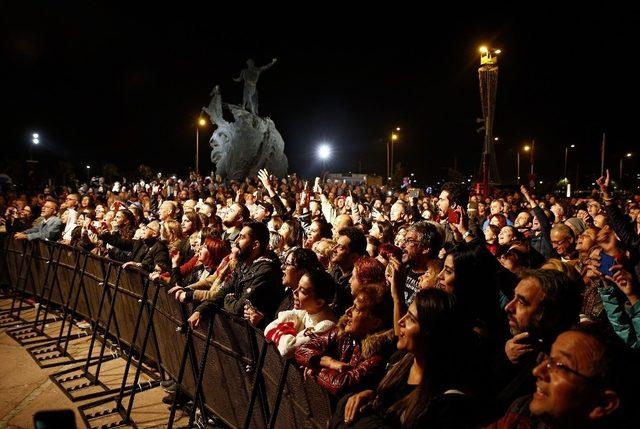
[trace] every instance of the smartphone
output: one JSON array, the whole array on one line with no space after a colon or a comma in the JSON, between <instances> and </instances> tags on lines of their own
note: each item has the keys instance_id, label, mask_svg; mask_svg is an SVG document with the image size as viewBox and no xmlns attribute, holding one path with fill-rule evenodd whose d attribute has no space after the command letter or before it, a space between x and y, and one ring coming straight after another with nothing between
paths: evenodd
<instances>
[{"instance_id":1,"label":"smartphone","mask_svg":"<svg viewBox=\"0 0 640 429\"><path fill-rule=\"evenodd\" d=\"M63 410L43 411L36 412L34 416L34 427L37 429L46 429L63 428L76 429L75 416L72 410L68 409Z\"/></svg>"},{"instance_id":2,"label":"smartphone","mask_svg":"<svg viewBox=\"0 0 640 429\"><path fill-rule=\"evenodd\" d=\"M456 211L449 209L447 214L448 222L454 224L458 224L460 221L460 213Z\"/></svg>"},{"instance_id":3,"label":"smartphone","mask_svg":"<svg viewBox=\"0 0 640 429\"><path fill-rule=\"evenodd\" d=\"M600 273L606 276L610 276L613 274L610 270L612 266L616 264L615 259L614 257L604 253L600 253L600 264L599 269Z\"/></svg>"}]
</instances>

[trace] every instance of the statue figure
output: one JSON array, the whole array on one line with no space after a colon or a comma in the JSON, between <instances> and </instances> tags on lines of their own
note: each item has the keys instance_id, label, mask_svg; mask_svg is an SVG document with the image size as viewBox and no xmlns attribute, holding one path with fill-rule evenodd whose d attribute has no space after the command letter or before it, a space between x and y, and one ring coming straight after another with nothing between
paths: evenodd
<instances>
[{"instance_id":1,"label":"statue figure","mask_svg":"<svg viewBox=\"0 0 640 429\"><path fill-rule=\"evenodd\" d=\"M278 58L273 58L272 62L262 67L256 67L252 59L247 59L247 68L242 70L240 76L233 80L237 82L244 80L243 99L242 108L246 109L252 113L258 115L258 97L256 88L258 79L261 73L274 65Z\"/></svg>"},{"instance_id":2,"label":"statue figure","mask_svg":"<svg viewBox=\"0 0 640 429\"><path fill-rule=\"evenodd\" d=\"M209 115L211 122L217 126L210 139L211 153L211 161L216 167L216 175L225 180L235 180L242 181L247 177L256 176L260 169L265 168L274 174L281 177L287 174L288 163L284 150L284 142L271 119L259 117L239 106L222 103L219 87L217 85L211 92L212 98L207 108L203 107L203 111ZM223 108L232 113L234 120L230 122L223 118Z\"/></svg>"}]
</instances>

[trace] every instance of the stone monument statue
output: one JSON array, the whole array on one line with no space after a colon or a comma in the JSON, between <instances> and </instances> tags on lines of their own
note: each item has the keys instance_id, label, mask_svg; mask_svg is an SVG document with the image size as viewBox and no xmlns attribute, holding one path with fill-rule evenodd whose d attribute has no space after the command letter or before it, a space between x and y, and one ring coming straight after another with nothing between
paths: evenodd
<instances>
[{"instance_id":1,"label":"stone monument statue","mask_svg":"<svg viewBox=\"0 0 640 429\"><path fill-rule=\"evenodd\" d=\"M284 150L284 142L271 119L258 116L252 112L248 111L242 106L238 106L222 102L219 86L215 86L211 93L212 98L208 106L201 109L210 116L211 123L217 126L209 141L212 148L211 161L216 167L216 175L220 175L225 180L233 180L242 181L247 177L256 176L260 169L265 168L277 176L282 177L287 173L288 163ZM223 116L223 108L233 116L233 121L227 121ZM245 83L245 96L247 92Z\"/></svg>"},{"instance_id":2,"label":"stone monument statue","mask_svg":"<svg viewBox=\"0 0 640 429\"><path fill-rule=\"evenodd\" d=\"M272 67L276 63L277 59L273 58L272 62L262 67L256 67L252 59L247 59L247 68L242 70L240 76L233 81L239 82L244 81L243 97L242 108L246 109L252 113L258 115L258 96L256 87L260 74L264 71Z\"/></svg>"}]
</instances>

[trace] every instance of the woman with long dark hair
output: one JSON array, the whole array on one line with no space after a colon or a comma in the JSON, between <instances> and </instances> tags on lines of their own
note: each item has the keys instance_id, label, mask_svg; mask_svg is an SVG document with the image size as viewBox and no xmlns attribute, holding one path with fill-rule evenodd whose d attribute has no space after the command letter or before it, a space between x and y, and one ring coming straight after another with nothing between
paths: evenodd
<instances>
[{"instance_id":1,"label":"woman with long dark hair","mask_svg":"<svg viewBox=\"0 0 640 429\"><path fill-rule=\"evenodd\" d=\"M500 304L510 299L517 281L516 276L503 268L484 246L462 244L455 247L447 253L443 268L438 275L436 287L445 290L455 296L461 309L462 315L478 334L485 338L500 339L506 336L506 326Z\"/></svg>"},{"instance_id":2,"label":"woman with long dark hair","mask_svg":"<svg viewBox=\"0 0 640 429\"><path fill-rule=\"evenodd\" d=\"M414 300L396 326L397 349L405 354L394 364L374 390L366 390L341 400L329 426L335 428L346 426L360 428L398 427L415 428L420 427L431 428L468 427L473 423L475 402L472 397L474 375L469 365L467 356L470 352L470 333L459 313L455 297L441 290L431 288L418 291Z\"/></svg>"}]
</instances>

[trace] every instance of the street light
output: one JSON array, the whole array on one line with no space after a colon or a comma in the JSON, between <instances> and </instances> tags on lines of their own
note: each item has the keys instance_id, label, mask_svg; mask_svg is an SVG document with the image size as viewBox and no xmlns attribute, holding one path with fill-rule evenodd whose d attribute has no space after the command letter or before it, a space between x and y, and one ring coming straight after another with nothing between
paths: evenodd
<instances>
[{"instance_id":1,"label":"street light","mask_svg":"<svg viewBox=\"0 0 640 429\"><path fill-rule=\"evenodd\" d=\"M567 175L567 171L568 155L569 148L575 148L576 145L574 144L569 145L571 146L565 146L565 150L564 169L564 176L566 179Z\"/></svg>"},{"instance_id":2,"label":"street light","mask_svg":"<svg viewBox=\"0 0 640 429\"><path fill-rule=\"evenodd\" d=\"M399 139L399 135L392 131L391 137L387 145L387 176L389 177L393 175L393 143ZM399 132L401 127L396 127L395 130Z\"/></svg>"},{"instance_id":3,"label":"street light","mask_svg":"<svg viewBox=\"0 0 640 429\"><path fill-rule=\"evenodd\" d=\"M33 162L33 146L38 146L40 142L40 138L39 133L32 133L31 143L32 143L29 147L29 160Z\"/></svg>"},{"instance_id":4,"label":"street light","mask_svg":"<svg viewBox=\"0 0 640 429\"><path fill-rule=\"evenodd\" d=\"M326 162L330 159L332 152L331 146L330 145L325 143L326 144L320 144L317 149L317 154L318 158L322 161L323 171L326 170Z\"/></svg>"},{"instance_id":5,"label":"street light","mask_svg":"<svg viewBox=\"0 0 640 429\"><path fill-rule=\"evenodd\" d=\"M619 179L620 183L622 183L623 171L623 161L625 157L627 158L631 158L633 153L629 152L625 154L625 156L620 158L619 169Z\"/></svg>"},{"instance_id":6,"label":"street light","mask_svg":"<svg viewBox=\"0 0 640 429\"><path fill-rule=\"evenodd\" d=\"M530 154L530 174L533 175L534 171L533 154L534 150L535 142L533 139L531 145L525 145L523 148L525 152L529 152Z\"/></svg>"},{"instance_id":7,"label":"street light","mask_svg":"<svg viewBox=\"0 0 640 429\"><path fill-rule=\"evenodd\" d=\"M195 168L196 176L198 176L199 170L199 128L205 126L207 122L204 118L200 117L197 122L196 129L196 153Z\"/></svg>"}]
</instances>

